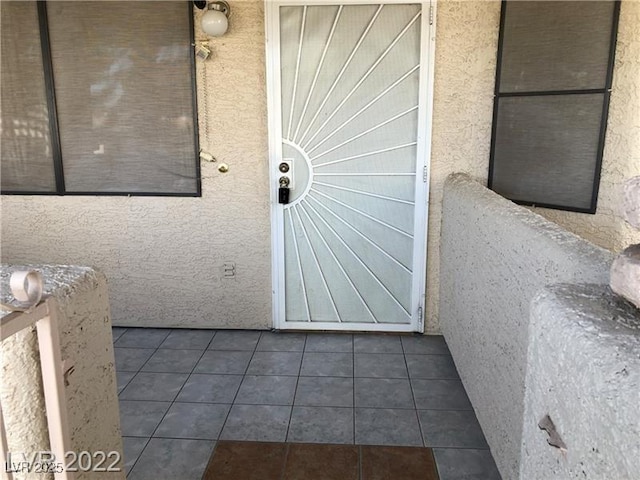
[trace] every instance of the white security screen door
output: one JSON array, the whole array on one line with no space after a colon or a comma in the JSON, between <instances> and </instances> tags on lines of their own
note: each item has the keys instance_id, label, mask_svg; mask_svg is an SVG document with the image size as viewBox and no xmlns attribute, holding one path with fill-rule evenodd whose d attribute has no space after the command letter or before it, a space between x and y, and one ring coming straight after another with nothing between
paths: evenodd
<instances>
[{"instance_id":1,"label":"white security screen door","mask_svg":"<svg viewBox=\"0 0 640 480\"><path fill-rule=\"evenodd\" d=\"M271 172L275 327L282 329L313 329L377 331L421 331L424 299L428 139L429 93L432 75L429 69L430 33L429 4L396 3L376 4L358 2L346 4L266 2ZM288 188L288 203L279 195L279 187Z\"/></svg>"}]
</instances>

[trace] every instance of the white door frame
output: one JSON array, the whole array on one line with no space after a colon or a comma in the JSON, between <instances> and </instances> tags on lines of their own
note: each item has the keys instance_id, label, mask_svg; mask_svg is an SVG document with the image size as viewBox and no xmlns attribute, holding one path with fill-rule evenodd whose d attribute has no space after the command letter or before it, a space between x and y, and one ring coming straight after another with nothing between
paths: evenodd
<instances>
[{"instance_id":1,"label":"white door frame","mask_svg":"<svg viewBox=\"0 0 640 480\"><path fill-rule=\"evenodd\" d=\"M278 203L277 182L280 175L277 167L282 155L282 137L280 91L280 70L279 7L291 5L342 5L417 4L422 5L421 28L420 75L418 113L416 188L414 220L414 243L411 324L371 324L366 326L366 331L424 332L428 212L433 102L435 46L435 21L436 1L388 0L380 1L368 0L265 0L265 27L269 154L269 170L271 213L272 301L273 327L277 329L294 328L312 330L358 330L353 324L333 322L298 322L294 325L286 325L285 318L284 224L284 208Z\"/></svg>"}]
</instances>

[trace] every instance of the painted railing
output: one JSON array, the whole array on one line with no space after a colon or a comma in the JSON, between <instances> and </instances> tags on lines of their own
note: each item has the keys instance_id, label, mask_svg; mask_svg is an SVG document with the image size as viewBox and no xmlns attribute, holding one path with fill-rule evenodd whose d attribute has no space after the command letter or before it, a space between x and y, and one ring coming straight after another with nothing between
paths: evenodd
<instances>
[{"instance_id":1,"label":"painted railing","mask_svg":"<svg viewBox=\"0 0 640 480\"><path fill-rule=\"evenodd\" d=\"M71 445L64 382L63 363L61 357L57 318L57 301L51 297L24 312L16 311L9 314L1 319L0 343L25 329L35 325L37 333L40 361L50 445L51 456L59 461L64 460L66 452L71 451ZM14 476L7 455L9 451L2 409L0 404L0 460L2 464L3 479L13 480ZM62 468L53 470L55 480L74 480L74 473Z\"/></svg>"}]
</instances>

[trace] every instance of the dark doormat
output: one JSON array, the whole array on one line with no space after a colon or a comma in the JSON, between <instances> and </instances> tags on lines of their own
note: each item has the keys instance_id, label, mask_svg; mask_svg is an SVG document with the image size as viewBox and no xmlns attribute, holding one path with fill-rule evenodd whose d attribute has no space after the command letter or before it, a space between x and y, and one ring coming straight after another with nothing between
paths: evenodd
<instances>
[{"instance_id":1,"label":"dark doormat","mask_svg":"<svg viewBox=\"0 0 640 480\"><path fill-rule=\"evenodd\" d=\"M363 446L353 445L313 444L219 441L213 452L202 480L439 480L431 448L417 447Z\"/></svg>"}]
</instances>

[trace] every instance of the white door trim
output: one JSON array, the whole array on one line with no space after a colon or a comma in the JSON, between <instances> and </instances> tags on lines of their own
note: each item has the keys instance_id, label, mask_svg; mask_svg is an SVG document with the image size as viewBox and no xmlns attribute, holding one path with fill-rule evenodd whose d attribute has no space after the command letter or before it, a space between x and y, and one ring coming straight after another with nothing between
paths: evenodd
<instances>
[{"instance_id":1,"label":"white door trim","mask_svg":"<svg viewBox=\"0 0 640 480\"><path fill-rule=\"evenodd\" d=\"M420 77L418 117L415 210L414 223L414 278L412 290L411 324L371 324L366 326L366 331L410 331L423 333L424 329L429 188L434 80L436 2L413 2L409 0L388 0L382 1L360 0L265 0L265 28L269 158L269 181L271 210L272 305L273 325L275 329L338 330L359 330L349 323L315 322L285 322L284 224L284 209L278 202L276 187L279 176L277 165L282 156L282 137L280 91L280 70L279 7L288 5L377 4L402 4L413 3L422 5L421 28Z\"/></svg>"}]
</instances>

